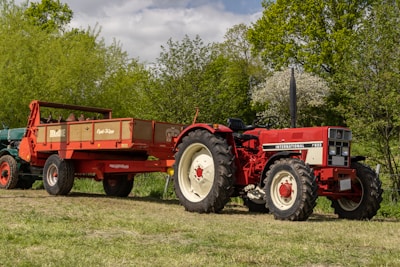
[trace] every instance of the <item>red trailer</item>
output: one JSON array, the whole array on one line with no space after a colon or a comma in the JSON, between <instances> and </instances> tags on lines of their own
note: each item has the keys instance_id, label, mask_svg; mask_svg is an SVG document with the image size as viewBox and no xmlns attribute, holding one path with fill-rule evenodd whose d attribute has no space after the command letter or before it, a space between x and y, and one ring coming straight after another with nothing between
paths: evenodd
<instances>
[{"instance_id":1,"label":"red trailer","mask_svg":"<svg viewBox=\"0 0 400 267\"><path fill-rule=\"evenodd\" d=\"M112 111L108 109L44 102L35 100L30 103L30 114L26 133L21 141L19 149L19 157L35 168L43 168L43 180L45 188L51 195L68 194L73 185L74 178L91 177L97 180L102 180L107 195L118 196L127 196L132 189L134 175L138 173L155 172L167 172L174 162L173 154L174 140L180 133L183 125L130 118L112 118ZM58 115L66 112L70 115L64 120ZM44 107L51 114L45 114ZM57 115L58 119L54 119L52 113Z\"/></svg>"}]
</instances>

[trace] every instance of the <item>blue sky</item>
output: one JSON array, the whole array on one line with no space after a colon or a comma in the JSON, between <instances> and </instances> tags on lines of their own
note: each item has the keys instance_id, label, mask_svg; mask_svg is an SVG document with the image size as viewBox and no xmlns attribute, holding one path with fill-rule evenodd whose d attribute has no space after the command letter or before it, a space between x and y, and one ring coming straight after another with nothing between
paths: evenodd
<instances>
[{"instance_id":1,"label":"blue sky","mask_svg":"<svg viewBox=\"0 0 400 267\"><path fill-rule=\"evenodd\" d=\"M232 12L238 14L251 14L255 13L260 12L261 8L261 0L224 0L222 1L227 11Z\"/></svg>"},{"instance_id":2,"label":"blue sky","mask_svg":"<svg viewBox=\"0 0 400 267\"><path fill-rule=\"evenodd\" d=\"M200 36L203 41L207 43L222 41L226 31L234 25L241 23L250 24L256 21L261 15L262 9L261 4L262 0L112 0L59 0L67 4L73 10L74 16L71 26L84 29L101 26L101 35L105 40L106 44L110 44L115 39L121 43L123 50L127 51L131 57L138 58L140 62L153 63L161 51L161 45L165 45L169 38L179 42L186 34L190 37ZM16 0L17 4L26 0Z\"/></svg>"}]
</instances>

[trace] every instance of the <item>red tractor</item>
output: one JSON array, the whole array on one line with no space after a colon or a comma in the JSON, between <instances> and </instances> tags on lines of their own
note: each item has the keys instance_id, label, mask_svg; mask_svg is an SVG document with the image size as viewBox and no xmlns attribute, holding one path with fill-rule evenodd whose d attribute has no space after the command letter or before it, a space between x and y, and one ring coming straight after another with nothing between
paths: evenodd
<instances>
[{"instance_id":1,"label":"red tractor","mask_svg":"<svg viewBox=\"0 0 400 267\"><path fill-rule=\"evenodd\" d=\"M176 193L181 203L188 211L203 212L219 212L232 196L241 196L251 212L271 212L276 219L296 221L307 220L312 213L318 196L326 196L331 202L335 213L341 218L361 220L370 219L377 214L382 198L381 183L378 172L359 162L366 158L361 156L352 157L350 153L352 134L349 129L342 127L322 127L296 128L296 86L293 68L290 83L290 103L291 129L271 130L267 127L247 126L239 119L228 119L227 126L216 124L193 124L180 133L175 148L174 180Z\"/></svg>"},{"instance_id":2,"label":"red tractor","mask_svg":"<svg viewBox=\"0 0 400 267\"><path fill-rule=\"evenodd\" d=\"M350 153L352 134L349 129L341 127L326 127L294 128L271 130L264 127L247 126L239 119L229 119L227 126L216 124L193 124L182 131L177 141L175 149L174 180L176 194L186 210L194 212L220 212L232 196L242 196L250 211L271 212L276 219L296 221L307 220L312 213L318 196L326 196L331 202L335 213L341 218L361 220L370 219L378 212L382 198L381 182L377 173L369 167L359 162L365 157L351 157Z\"/></svg>"}]
</instances>

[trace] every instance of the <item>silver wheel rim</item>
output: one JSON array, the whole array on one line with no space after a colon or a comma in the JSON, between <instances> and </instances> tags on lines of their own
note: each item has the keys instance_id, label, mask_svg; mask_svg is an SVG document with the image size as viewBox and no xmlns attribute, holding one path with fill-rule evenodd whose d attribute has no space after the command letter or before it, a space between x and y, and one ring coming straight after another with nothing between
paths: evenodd
<instances>
[{"instance_id":1,"label":"silver wheel rim","mask_svg":"<svg viewBox=\"0 0 400 267\"><path fill-rule=\"evenodd\" d=\"M289 172L285 171L281 171L274 176L271 184L270 193L271 199L274 205L281 210L287 210L291 208L295 202L296 201L297 193L297 183L295 178ZM280 192L280 188L284 185L290 185L291 189L290 195L286 197L287 196L282 196Z\"/></svg>"},{"instance_id":2,"label":"silver wheel rim","mask_svg":"<svg viewBox=\"0 0 400 267\"><path fill-rule=\"evenodd\" d=\"M47 172L46 177L47 183L50 185L48 186L53 186L57 184L58 180L58 169L56 165L55 164L51 164L48 169Z\"/></svg>"},{"instance_id":3,"label":"silver wheel rim","mask_svg":"<svg viewBox=\"0 0 400 267\"><path fill-rule=\"evenodd\" d=\"M194 143L186 148L181 157L178 167L178 178L180 190L186 199L192 202L200 202L208 195L211 190L214 183L215 173L215 168L213 158L211 152L205 145L198 143Z\"/></svg>"},{"instance_id":4,"label":"silver wheel rim","mask_svg":"<svg viewBox=\"0 0 400 267\"><path fill-rule=\"evenodd\" d=\"M358 177L356 177L357 180L361 187L361 191L362 193L361 198L359 202L356 202L350 199L346 198L342 198L338 199L338 203L343 210L348 211L353 211L357 209L361 204L363 198L364 190L363 185ZM353 187L353 184L352 185Z\"/></svg>"}]
</instances>

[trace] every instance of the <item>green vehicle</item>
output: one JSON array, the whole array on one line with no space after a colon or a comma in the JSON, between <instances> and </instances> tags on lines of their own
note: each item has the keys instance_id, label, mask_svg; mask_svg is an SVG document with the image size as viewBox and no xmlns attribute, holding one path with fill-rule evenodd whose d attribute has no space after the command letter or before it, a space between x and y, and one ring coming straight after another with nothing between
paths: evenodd
<instances>
[{"instance_id":1,"label":"green vehicle","mask_svg":"<svg viewBox=\"0 0 400 267\"><path fill-rule=\"evenodd\" d=\"M19 158L18 151L20 142L25 133L26 128L15 128L11 129L5 128L0 131L0 189L8 189L19 188L26 189L31 188L33 183L38 179L39 179L38 175L40 172L35 173L31 168L29 164Z\"/></svg>"}]
</instances>

